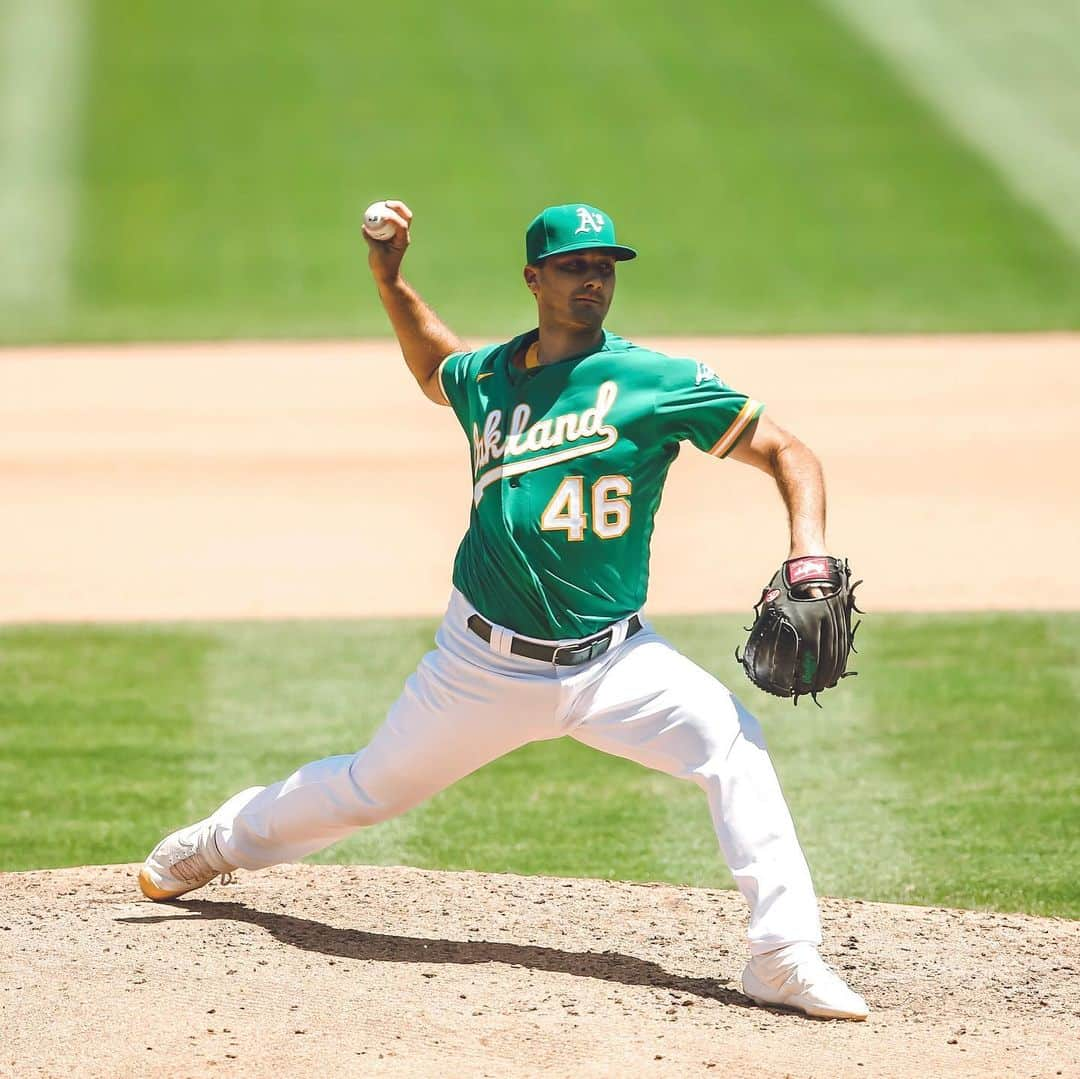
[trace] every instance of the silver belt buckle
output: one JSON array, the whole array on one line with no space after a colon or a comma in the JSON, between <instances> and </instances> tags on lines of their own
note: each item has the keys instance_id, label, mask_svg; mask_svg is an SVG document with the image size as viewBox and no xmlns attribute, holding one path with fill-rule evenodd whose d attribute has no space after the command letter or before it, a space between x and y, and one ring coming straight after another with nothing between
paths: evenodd
<instances>
[{"instance_id":1,"label":"silver belt buckle","mask_svg":"<svg viewBox=\"0 0 1080 1079\"><path fill-rule=\"evenodd\" d=\"M613 638L613 631L609 630L599 637L586 644L562 646L554 650L552 658L553 666L578 666L595 659L607 651ZM575 662L559 664L559 656L563 653L569 653L575 656L583 656Z\"/></svg>"},{"instance_id":2,"label":"silver belt buckle","mask_svg":"<svg viewBox=\"0 0 1080 1079\"><path fill-rule=\"evenodd\" d=\"M589 647L589 653L588 660L590 661L605 653L609 648L614 635L612 630L608 630L602 638L592 643Z\"/></svg>"}]
</instances>

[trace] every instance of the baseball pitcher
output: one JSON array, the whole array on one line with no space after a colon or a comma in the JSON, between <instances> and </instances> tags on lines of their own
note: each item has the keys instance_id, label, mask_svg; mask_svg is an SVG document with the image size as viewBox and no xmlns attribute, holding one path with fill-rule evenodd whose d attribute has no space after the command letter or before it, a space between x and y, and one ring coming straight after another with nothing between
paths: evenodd
<instances>
[{"instance_id":1,"label":"baseball pitcher","mask_svg":"<svg viewBox=\"0 0 1080 1079\"><path fill-rule=\"evenodd\" d=\"M424 657L370 743L359 751L307 764L282 781L240 792L205 819L169 835L152 851L138 877L150 900L171 900L238 868L252 870L304 858L354 831L403 813L485 764L530 741L565 736L699 785L707 798L718 843L749 908L749 957L741 984L752 1000L834 1019L865 1019L868 1006L819 958L820 918L811 878L757 721L724 685L676 651L643 617L654 521L669 467L686 441L718 458L730 457L768 473L776 483L790 519L790 556L760 600L748 671L769 667L769 690L790 696L830 687L844 671L843 661L818 674L819 642L831 633L846 658L846 564L826 555L824 483L818 461L807 447L768 418L759 402L729 387L708 365L643 349L604 329L620 263L637 255L618 241L610 215L586 203L548 207L527 226L524 282L537 301L537 327L499 345L470 350L446 327L401 275L413 214L403 202L391 201L364 221L370 268L409 370L428 399L452 410L469 441L472 483L471 518L454 561L452 594L432 652ZM841 596L840 608L821 615L809 649L784 610L813 611L815 601Z\"/></svg>"}]
</instances>

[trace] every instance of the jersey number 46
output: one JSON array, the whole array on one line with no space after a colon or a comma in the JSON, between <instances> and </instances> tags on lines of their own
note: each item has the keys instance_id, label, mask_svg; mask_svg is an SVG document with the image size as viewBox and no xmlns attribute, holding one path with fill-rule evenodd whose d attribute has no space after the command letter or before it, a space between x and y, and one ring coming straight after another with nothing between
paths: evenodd
<instances>
[{"instance_id":1,"label":"jersey number 46","mask_svg":"<svg viewBox=\"0 0 1080 1079\"><path fill-rule=\"evenodd\" d=\"M590 498L592 531L601 539L606 540L622 536L630 526L631 506L629 499L632 488L631 482L625 475L609 475L598 478L592 485ZM568 476L559 485L541 515L540 526L543 531L564 531L569 542L583 541L590 519L586 506L584 476Z\"/></svg>"}]
</instances>

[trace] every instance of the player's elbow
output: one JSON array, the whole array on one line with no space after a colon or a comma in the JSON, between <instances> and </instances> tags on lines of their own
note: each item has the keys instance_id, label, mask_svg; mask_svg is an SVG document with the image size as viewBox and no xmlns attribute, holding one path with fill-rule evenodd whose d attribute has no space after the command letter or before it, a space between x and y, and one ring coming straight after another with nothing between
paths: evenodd
<instances>
[{"instance_id":1,"label":"player's elbow","mask_svg":"<svg viewBox=\"0 0 1080 1079\"><path fill-rule=\"evenodd\" d=\"M437 368L427 379L417 380L421 390L428 399L434 403L441 406L448 406L449 402L444 393L439 375Z\"/></svg>"},{"instance_id":2,"label":"player's elbow","mask_svg":"<svg viewBox=\"0 0 1080 1079\"><path fill-rule=\"evenodd\" d=\"M775 444L771 457L771 470L774 476L778 478L786 474L795 474L820 473L821 469L820 461L812 450L797 437L784 430L783 437Z\"/></svg>"}]
</instances>

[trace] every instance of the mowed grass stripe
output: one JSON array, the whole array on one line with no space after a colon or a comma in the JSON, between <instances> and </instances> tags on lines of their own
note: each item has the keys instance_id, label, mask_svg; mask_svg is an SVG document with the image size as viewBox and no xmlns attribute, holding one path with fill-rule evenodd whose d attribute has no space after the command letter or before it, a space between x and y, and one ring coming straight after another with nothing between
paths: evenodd
<instances>
[{"instance_id":1,"label":"mowed grass stripe","mask_svg":"<svg viewBox=\"0 0 1080 1079\"><path fill-rule=\"evenodd\" d=\"M1080 250L1080 106L1080 7L1068 0L1037 0L1024 6L1022 19L1018 19L1016 5L1005 0L983 0L976 12L967 0L824 0L888 58L911 85L935 107L950 125L1000 171L1015 192L1040 210L1075 250Z\"/></svg>"},{"instance_id":2,"label":"mowed grass stripe","mask_svg":"<svg viewBox=\"0 0 1080 1079\"><path fill-rule=\"evenodd\" d=\"M875 742L888 752L888 772L903 785L904 799L894 807L894 820L905 832L915 902L953 906L985 906L1043 914L1080 915L1080 787L1076 782L1077 716L1080 706L1076 673L1080 666L1080 615L1000 615L925 618L897 615L867 638L882 672L869 683L876 718Z\"/></svg>"},{"instance_id":3,"label":"mowed grass stripe","mask_svg":"<svg viewBox=\"0 0 1080 1079\"><path fill-rule=\"evenodd\" d=\"M371 287L357 227L364 204L397 193L418 211L408 273L451 325L478 338L507 336L533 319L532 302L520 280L523 226L543 204L585 197L607 208L643 256L623 271L612 325L624 333L671 332L1060 328L1080 325L1080 260L1038 214L1019 204L994 172L844 22L796 0L764 5L690 5L673 18L667 9L599 3L587 11L567 0L530 9L474 0L462 7L403 0L394 11L395 30L409 49L372 49L367 9L321 0L301 6L256 3L147 5L101 0L95 6L93 79L83 166L83 214L76 259L75 306L50 332L78 339L382 334L387 323ZM521 41L544 58L542 74L522 62Z\"/></svg>"},{"instance_id":4,"label":"mowed grass stripe","mask_svg":"<svg viewBox=\"0 0 1080 1079\"><path fill-rule=\"evenodd\" d=\"M0 10L0 322L0 336L28 325L41 327L43 319L60 320L68 297L71 248L77 192L75 169L82 111L87 0L7 0Z\"/></svg>"},{"instance_id":5,"label":"mowed grass stripe","mask_svg":"<svg viewBox=\"0 0 1080 1079\"><path fill-rule=\"evenodd\" d=\"M24 870L57 866L141 860L162 832L180 824L187 810L187 770L195 748L194 730L205 704L205 668L215 642L210 636L188 630L78 626L67 628L17 628L0 630L0 870Z\"/></svg>"},{"instance_id":6,"label":"mowed grass stripe","mask_svg":"<svg viewBox=\"0 0 1080 1079\"><path fill-rule=\"evenodd\" d=\"M678 647L726 681L761 718L820 892L876 899L1080 916L1080 850L1074 761L1080 615L871 616L861 634L860 676L824 698L824 710L768 698L745 684L729 652L744 633L732 618L663 619L661 627ZM301 763L364 745L430 640L433 622L235 624L147 628L10 628L0 632L0 868L139 859L164 831L202 816L235 790L285 777ZM727 884L699 789L562 740L531 745L487 767L395 822L359 832L320 856L324 861L419 864L424 866Z\"/></svg>"}]
</instances>

